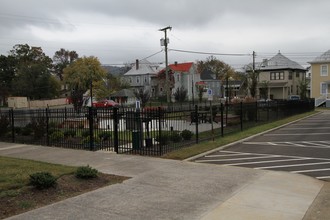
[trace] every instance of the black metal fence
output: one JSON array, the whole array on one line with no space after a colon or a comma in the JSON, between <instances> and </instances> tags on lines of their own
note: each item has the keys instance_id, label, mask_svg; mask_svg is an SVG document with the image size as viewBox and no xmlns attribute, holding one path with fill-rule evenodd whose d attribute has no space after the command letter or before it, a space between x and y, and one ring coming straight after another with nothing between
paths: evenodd
<instances>
[{"instance_id":1,"label":"black metal fence","mask_svg":"<svg viewBox=\"0 0 330 220\"><path fill-rule=\"evenodd\" d=\"M292 115L314 110L314 101L292 100L294 101L276 101L230 104L230 105L207 103L200 105L189 105L153 107L147 107L143 109L123 108L87 108L78 113L73 108L26 110L8 110L0 112L0 141L31 144L78 149L111 151L119 153L159 156L176 149L182 148L198 142L223 136L229 133L240 131L264 123L284 118Z\"/></svg>"}]
</instances>

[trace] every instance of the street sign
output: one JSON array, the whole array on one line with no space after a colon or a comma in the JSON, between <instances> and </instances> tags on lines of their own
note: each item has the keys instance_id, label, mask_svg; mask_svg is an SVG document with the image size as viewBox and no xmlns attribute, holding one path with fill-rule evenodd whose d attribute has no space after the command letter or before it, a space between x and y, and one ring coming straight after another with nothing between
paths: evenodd
<instances>
[{"instance_id":1,"label":"street sign","mask_svg":"<svg viewBox=\"0 0 330 220\"><path fill-rule=\"evenodd\" d=\"M208 97L208 101L213 101L213 94L212 89L208 89L207 91Z\"/></svg>"},{"instance_id":2,"label":"street sign","mask_svg":"<svg viewBox=\"0 0 330 220\"><path fill-rule=\"evenodd\" d=\"M137 100L136 103L136 109L140 109L140 101Z\"/></svg>"}]
</instances>

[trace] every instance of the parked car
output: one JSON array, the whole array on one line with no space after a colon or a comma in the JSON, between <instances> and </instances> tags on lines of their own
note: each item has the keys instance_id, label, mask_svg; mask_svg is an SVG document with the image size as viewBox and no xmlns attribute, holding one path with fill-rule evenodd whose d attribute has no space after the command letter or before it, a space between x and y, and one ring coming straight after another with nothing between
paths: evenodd
<instances>
[{"instance_id":1,"label":"parked car","mask_svg":"<svg viewBox=\"0 0 330 220\"><path fill-rule=\"evenodd\" d=\"M118 106L120 105L116 102L112 100L109 100L105 99L100 101L94 102L93 103L93 107L113 107Z\"/></svg>"}]
</instances>

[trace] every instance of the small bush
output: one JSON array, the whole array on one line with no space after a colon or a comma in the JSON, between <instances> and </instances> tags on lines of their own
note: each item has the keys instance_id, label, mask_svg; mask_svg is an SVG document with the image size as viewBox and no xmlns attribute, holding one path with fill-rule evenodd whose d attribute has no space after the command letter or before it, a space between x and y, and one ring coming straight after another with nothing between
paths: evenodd
<instances>
[{"instance_id":1,"label":"small bush","mask_svg":"<svg viewBox=\"0 0 330 220\"><path fill-rule=\"evenodd\" d=\"M193 133L189 130L186 129L182 131L181 134L182 138L185 140L191 140L191 139L193 135Z\"/></svg>"},{"instance_id":2,"label":"small bush","mask_svg":"<svg viewBox=\"0 0 330 220\"><path fill-rule=\"evenodd\" d=\"M101 140L106 141L111 139L112 133L108 131L104 131L100 133L99 132L98 136Z\"/></svg>"},{"instance_id":3,"label":"small bush","mask_svg":"<svg viewBox=\"0 0 330 220\"><path fill-rule=\"evenodd\" d=\"M22 132L22 128L20 127L14 127L15 134L20 135Z\"/></svg>"},{"instance_id":4,"label":"small bush","mask_svg":"<svg viewBox=\"0 0 330 220\"><path fill-rule=\"evenodd\" d=\"M38 189L44 189L52 187L56 185L56 179L51 173L47 172L38 172L31 175L30 176L30 182L29 180L30 185L31 185L37 188Z\"/></svg>"},{"instance_id":5,"label":"small bush","mask_svg":"<svg viewBox=\"0 0 330 220\"><path fill-rule=\"evenodd\" d=\"M0 136L4 135L8 131L10 123L9 122L9 118L7 116L3 115L1 115L0 118Z\"/></svg>"},{"instance_id":6,"label":"small bush","mask_svg":"<svg viewBox=\"0 0 330 220\"><path fill-rule=\"evenodd\" d=\"M177 143L181 141L182 141L182 137L179 132L173 132L170 137L170 140L175 143Z\"/></svg>"},{"instance_id":7,"label":"small bush","mask_svg":"<svg viewBox=\"0 0 330 220\"><path fill-rule=\"evenodd\" d=\"M83 138L82 143L83 144L89 144L90 142L90 136L86 136L88 137ZM94 144L99 144L101 140L100 139L98 136L94 136Z\"/></svg>"},{"instance_id":8,"label":"small bush","mask_svg":"<svg viewBox=\"0 0 330 220\"><path fill-rule=\"evenodd\" d=\"M69 130L66 130L62 133L64 133L64 136L65 138L72 137L76 136L76 131L71 129L67 129Z\"/></svg>"},{"instance_id":9,"label":"small bush","mask_svg":"<svg viewBox=\"0 0 330 220\"><path fill-rule=\"evenodd\" d=\"M27 136L31 135L32 131L33 131L32 124L30 123L26 125L22 130L22 135Z\"/></svg>"},{"instance_id":10,"label":"small bush","mask_svg":"<svg viewBox=\"0 0 330 220\"><path fill-rule=\"evenodd\" d=\"M49 137L51 141L58 141L64 138L64 134L63 132L58 130L59 131L54 131Z\"/></svg>"},{"instance_id":11,"label":"small bush","mask_svg":"<svg viewBox=\"0 0 330 220\"><path fill-rule=\"evenodd\" d=\"M81 136L83 137L87 137L91 134L90 133L89 129L85 129L87 130L84 130L81 132Z\"/></svg>"},{"instance_id":12,"label":"small bush","mask_svg":"<svg viewBox=\"0 0 330 220\"><path fill-rule=\"evenodd\" d=\"M169 135L166 133L162 134L161 136L157 136L156 138L156 142L157 141L161 144L159 145L164 145L168 144L168 143L170 139Z\"/></svg>"},{"instance_id":13,"label":"small bush","mask_svg":"<svg viewBox=\"0 0 330 220\"><path fill-rule=\"evenodd\" d=\"M78 178L83 179L87 179L96 178L98 173L98 171L97 170L93 168L88 165L86 166L78 167L75 173L75 176Z\"/></svg>"},{"instance_id":14,"label":"small bush","mask_svg":"<svg viewBox=\"0 0 330 220\"><path fill-rule=\"evenodd\" d=\"M39 118L38 118L34 120L33 119L32 125L32 129L34 133L34 138L37 139L38 139L44 136L46 132L46 126L47 122L45 117L41 117Z\"/></svg>"}]
</instances>

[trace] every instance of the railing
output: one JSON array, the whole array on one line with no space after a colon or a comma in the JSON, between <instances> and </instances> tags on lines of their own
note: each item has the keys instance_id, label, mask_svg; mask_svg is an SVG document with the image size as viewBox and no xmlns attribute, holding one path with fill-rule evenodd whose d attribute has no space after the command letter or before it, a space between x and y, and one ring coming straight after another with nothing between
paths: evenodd
<instances>
[{"instance_id":1,"label":"railing","mask_svg":"<svg viewBox=\"0 0 330 220\"><path fill-rule=\"evenodd\" d=\"M320 97L315 99L315 105L316 107L321 105L322 104L326 101L326 95L324 95L320 96Z\"/></svg>"},{"instance_id":2,"label":"railing","mask_svg":"<svg viewBox=\"0 0 330 220\"><path fill-rule=\"evenodd\" d=\"M291 115L309 111L314 109L314 100L305 101L297 100L290 101L275 101L229 104L231 105L205 103L198 105L151 107L147 107L141 110L130 108L91 108L83 109L78 115L73 108L28 110L8 110L0 111L0 141L41 145L89 150L98 150L113 151L118 153L148 155L153 156L159 156L176 149L187 147L193 144L223 136L233 132L238 132L256 125L280 119Z\"/></svg>"}]
</instances>

